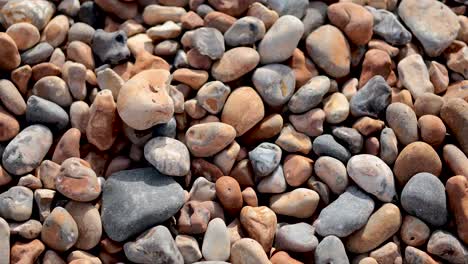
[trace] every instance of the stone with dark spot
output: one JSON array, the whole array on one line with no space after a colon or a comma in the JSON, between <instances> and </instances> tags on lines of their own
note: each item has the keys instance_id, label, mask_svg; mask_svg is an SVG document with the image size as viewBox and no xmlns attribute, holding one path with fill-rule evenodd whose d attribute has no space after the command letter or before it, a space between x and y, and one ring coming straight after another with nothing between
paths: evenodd
<instances>
[{"instance_id":1,"label":"stone with dark spot","mask_svg":"<svg viewBox=\"0 0 468 264\"><path fill-rule=\"evenodd\" d=\"M127 37L124 31L120 30L115 32L106 32L103 30L97 30L94 35L92 46L92 50L99 58L103 63L118 64L124 61L130 57L130 51L127 46Z\"/></svg>"}]
</instances>

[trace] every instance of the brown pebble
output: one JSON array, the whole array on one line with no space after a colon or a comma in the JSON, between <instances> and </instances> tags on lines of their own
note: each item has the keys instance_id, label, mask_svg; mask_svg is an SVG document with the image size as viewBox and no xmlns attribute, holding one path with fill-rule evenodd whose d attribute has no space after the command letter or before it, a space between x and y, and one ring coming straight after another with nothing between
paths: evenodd
<instances>
[{"instance_id":1,"label":"brown pebble","mask_svg":"<svg viewBox=\"0 0 468 264\"><path fill-rule=\"evenodd\" d=\"M385 126L385 122L382 121L378 119L374 119L369 117L361 117L353 124L353 128L359 131L362 135L367 136L376 132L378 132L382 130Z\"/></svg>"},{"instance_id":2,"label":"brown pebble","mask_svg":"<svg viewBox=\"0 0 468 264\"><path fill-rule=\"evenodd\" d=\"M204 18L204 23L205 27L212 27L218 29L221 33L225 33L235 22L236 18L227 14L220 12L215 11L207 14Z\"/></svg>"},{"instance_id":3,"label":"brown pebble","mask_svg":"<svg viewBox=\"0 0 468 264\"><path fill-rule=\"evenodd\" d=\"M197 90L204 84L205 84L209 77L207 72L202 70L194 70L185 68L183 69L177 69L177 70L173 72L173 80L186 84L196 90Z\"/></svg>"},{"instance_id":4,"label":"brown pebble","mask_svg":"<svg viewBox=\"0 0 468 264\"><path fill-rule=\"evenodd\" d=\"M110 90L103 90L98 93L89 110L89 120L86 129L86 134L88 141L102 151L110 149L116 139L118 131L120 128L120 120L117 113L117 107Z\"/></svg>"},{"instance_id":5,"label":"brown pebble","mask_svg":"<svg viewBox=\"0 0 468 264\"><path fill-rule=\"evenodd\" d=\"M291 257L287 252L283 251L278 251L280 252L275 252L273 256L270 259L271 263L274 264L303 264L303 262L301 262Z\"/></svg>"},{"instance_id":6,"label":"brown pebble","mask_svg":"<svg viewBox=\"0 0 468 264\"><path fill-rule=\"evenodd\" d=\"M214 78L222 82L228 82L233 81L243 76L254 69L258 64L260 60L260 56L256 50L251 48L245 47L236 47L225 52L219 61L215 62L212 68L211 73Z\"/></svg>"},{"instance_id":7,"label":"brown pebble","mask_svg":"<svg viewBox=\"0 0 468 264\"><path fill-rule=\"evenodd\" d=\"M189 128L186 133L186 144L192 154L197 157L208 157L213 155L217 153L223 149L231 143L234 139L236 135L236 130L230 125L219 122L208 123L195 125Z\"/></svg>"},{"instance_id":8,"label":"brown pebble","mask_svg":"<svg viewBox=\"0 0 468 264\"><path fill-rule=\"evenodd\" d=\"M32 75L32 70L31 66L27 65L25 65L16 69L11 72L11 78L12 82L14 82L18 89L23 95L27 93L28 87L28 83Z\"/></svg>"},{"instance_id":9,"label":"brown pebble","mask_svg":"<svg viewBox=\"0 0 468 264\"><path fill-rule=\"evenodd\" d=\"M72 247L76 242L78 238L78 231L77 224L69 213L64 208L60 207L56 207L45 220L43 224L43 228L41 232L41 240L49 247L55 250L60 251L66 251Z\"/></svg>"},{"instance_id":10,"label":"brown pebble","mask_svg":"<svg viewBox=\"0 0 468 264\"><path fill-rule=\"evenodd\" d=\"M316 108L308 111L304 113L299 115L295 115L291 114L288 118L297 131L304 133L311 137L315 137L321 135L323 132L323 126L325 119L326 115L324 111L320 108Z\"/></svg>"},{"instance_id":11,"label":"brown pebble","mask_svg":"<svg viewBox=\"0 0 468 264\"><path fill-rule=\"evenodd\" d=\"M190 49L187 53L187 60L189 65L194 68L199 69L207 70L211 69L212 61L208 56L200 54L200 53L197 49L193 48L194 49Z\"/></svg>"},{"instance_id":12,"label":"brown pebble","mask_svg":"<svg viewBox=\"0 0 468 264\"><path fill-rule=\"evenodd\" d=\"M254 207L257 207L258 205L258 200L257 195L254 189L250 187L246 187L242 192L243 201L244 201L246 205Z\"/></svg>"},{"instance_id":13,"label":"brown pebble","mask_svg":"<svg viewBox=\"0 0 468 264\"><path fill-rule=\"evenodd\" d=\"M86 103L82 101L74 101L70 107L70 117L71 125L73 128L77 128L82 134L86 134L86 129L89 121L90 109L87 103Z\"/></svg>"},{"instance_id":14,"label":"brown pebble","mask_svg":"<svg viewBox=\"0 0 468 264\"><path fill-rule=\"evenodd\" d=\"M269 252L273 244L273 240L276 232L277 220L276 214L269 208L264 206L257 207L246 206L242 208L240 215L240 221L244 229L250 238L255 240L261 244L265 252Z\"/></svg>"},{"instance_id":15,"label":"brown pebble","mask_svg":"<svg viewBox=\"0 0 468 264\"><path fill-rule=\"evenodd\" d=\"M95 247L99 242L101 238L102 232L102 225L100 215L98 210L93 204L89 203L85 203L70 201L65 208L76 222L78 229L78 238L74 247L85 250L89 250Z\"/></svg>"},{"instance_id":16,"label":"brown pebble","mask_svg":"<svg viewBox=\"0 0 468 264\"><path fill-rule=\"evenodd\" d=\"M45 249L44 244L38 239L33 240L33 241L25 243L21 242L17 242L11 247L10 262L12 264L35 263L36 261Z\"/></svg>"},{"instance_id":17,"label":"brown pebble","mask_svg":"<svg viewBox=\"0 0 468 264\"><path fill-rule=\"evenodd\" d=\"M123 20L134 18L137 16L138 10L138 4L135 2L131 1L105 0L96 0L95 3L104 10L104 11L112 14Z\"/></svg>"},{"instance_id":18,"label":"brown pebble","mask_svg":"<svg viewBox=\"0 0 468 264\"><path fill-rule=\"evenodd\" d=\"M231 215L237 215L241 209L243 204L243 200L241 191L240 187L238 183L234 178L227 176L223 176L216 180L216 194L221 203L226 211Z\"/></svg>"},{"instance_id":19,"label":"brown pebble","mask_svg":"<svg viewBox=\"0 0 468 264\"><path fill-rule=\"evenodd\" d=\"M83 42L79 41L72 41L72 42L68 44L66 54L67 52L67 58L72 61L80 63L86 66L87 70L88 69L94 70L95 64L93 54L90 46Z\"/></svg>"},{"instance_id":20,"label":"brown pebble","mask_svg":"<svg viewBox=\"0 0 468 264\"><path fill-rule=\"evenodd\" d=\"M372 36L373 32L373 23L374 19L371 13L363 7L357 4L350 2L344 2L331 5L327 8L328 17L331 23L335 25L345 32L350 41L357 45L362 45L367 44L370 40Z\"/></svg>"},{"instance_id":21,"label":"brown pebble","mask_svg":"<svg viewBox=\"0 0 468 264\"><path fill-rule=\"evenodd\" d=\"M40 39L40 35L39 30L35 26L30 23L24 22L19 22L21 23L16 23L7 28L6 33L13 39L17 46L19 50L26 50L31 48L38 43Z\"/></svg>"},{"instance_id":22,"label":"brown pebble","mask_svg":"<svg viewBox=\"0 0 468 264\"><path fill-rule=\"evenodd\" d=\"M280 147L284 150L291 153L296 152L300 152L304 154L308 154L312 148L312 143L310 138L306 135L302 133L296 131L292 125L288 124L283 127L279 136L275 142Z\"/></svg>"},{"instance_id":23,"label":"brown pebble","mask_svg":"<svg viewBox=\"0 0 468 264\"><path fill-rule=\"evenodd\" d=\"M234 167L231 172L230 176L236 179L242 188L247 187L253 187L254 185L254 173L249 160L247 159L243 159L238 162Z\"/></svg>"},{"instance_id":24,"label":"brown pebble","mask_svg":"<svg viewBox=\"0 0 468 264\"><path fill-rule=\"evenodd\" d=\"M202 27L204 24L204 20L196 13L192 11L189 11L181 17L182 28L190 30L200 27Z\"/></svg>"},{"instance_id":25,"label":"brown pebble","mask_svg":"<svg viewBox=\"0 0 468 264\"><path fill-rule=\"evenodd\" d=\"M251 16L256 17L263 21L266 29L269 29L279 17L277 12L268 8L262 4L258 2L256 2L251 5L250 6L247 13L247 16Z\"/></svg>"},{"instance_id":26,"label":"brown pebble","mask_svg":"<svg viewBox=\"0 0 468 264\"><path fill-rule=\"evenodd\" d=\"M44 77L49 76L60 76L62 72L60 68L54 64L49 62L42 62L44 63L37 64L32 67L32 76L34 81L37 81Z\"/></svg>"},{"instance_id":27,"label":"brown pebble","mask_svg":"<svg viewBox=\"0 0 468 264\"><path fill-rule=\"evenodd\" d=\"M444 124L440 118L436 116L432 115L424 115L419 118L418 122L419 130L420 128L421 139L435 148L442 144L445 138L446 132L446 128Z\"/></svg>"},{"instance_id":28,"label":"brown pebble","mask_svg":"<svg viewBox=\"0 0 468 264\"><path fill-rule=\"evenodd\" d=\"M272 138L280 133L283 126L283 119L281 115L277 114L272 114L267 116L255 126L244 134L242 138L243 142L249 145L252 145L259 142L262 142L263 140Z\"/></svg>"},{"instance_id":29,"label":"brown pebble","mask_svg":"<svg viewBox=\"0 0 468 264\"><path fill-rule=\"evenodd\" d=\"M204 177L208 180L214 182L218 179L223 176L223 172L215 165L201 158L197 158L192 160L191 165L191 171L193 176L200 176Z\"/></svg>"},{"instance_id":30,"label":"brown pebble","mask_svg":"<svg viewBox=\"0 0 468 264\"><path fill-rule=\"evenodd\" d=\"M373 76L377 75L381 75L386 80L391 71L392 61L390 57L386 52L376 49L370 49L365 55L362 65L362 69L359 81L359 87L363 87Z\"/></svg>"},{"instance_id":31,"label":"brown pebble","mask_svg":"<svg viewBox=\"0 0 468 264\"><path fill-rule=\"evenodd\" d=\"M457 147L456 146L451 144L448 144L443 147L443 157L448 166L452 171L455 175L462 175L468 178L468 159L464 153Z\"/></svg>"},{"instance_id":32,"label":"brown pebble","mask_svg":"<svg viewBox=\"0 0 468 264\"><path fill-rule=\"evenodd\" d=\"M18 51L18 49L14 41L8 34L1 32L0 33L0 47L2 47L2 49L0 49L0 69L8 71L10 71L16 68L20 65L21 61L20 55Z\"/></svg>"},{"instance_id":33,"label":"brown pebble","mask_svg":"<svg viewBox=\"0 0 468 264\"><path fill-rule=\"evenodd\" d=\"M438 262L433 259L430 255L425 252L421 250L411 246L407 246L405 250L405 259L406 263L411 264L421 263L424 264L438 264Z\"/></svg>"},{"instance_id":34,"label":"brown pebble","mask_svg":"<svg viewBox=\"0 0 468 264\"><path fill-rule=\"evenodd\" d=\"M59 46L64 42L67 37L67 36L69 29L69 21L67 16L63 15L59 15L52 18L44 29L42 35L42 41L48 42L48 43L54 47L58 47Z\"/></svg>"},{"instance_id":35,"label":"brown pebble","mask_svg":"<svg viewBox=\"0 0 468 264\"><path fill-rule=\"evenodd\" d=\"M457 230L458 236L464 243L468 243L468 179L464 176L458 175L460 176L454 176L449 179L446 184L446 189L448 196L448 202L450 210L454 214Z\"/></svg>"},{"instance_id":36,"label":"brown pebble","mask_svg":"<svg viewBox=\"0 0 468 264\"><path fill-rule=\"evenodd\" d=\"M443 98L439 96L432 93L424 93L415 100L414 107L415 112L418 117L420 117L424 115L432 115L439 116L442 105L443 106L444 102Z\"/></svg>"},{"instance_id":37,"label":"brown pebble","mask_svg":"<svg viewBox=\"0 0 468 264\"><path fill-rule=\"evenodd\" d=\"M65 160L71 157L80 157L80 142L81 134L79 130L75 128L71 128L65 132L57 144L57 145L53 154L52 161L57 162L55 163L61 164Z\"/></svg>"},{"instance_id":38,"label":"brown pebble","mask_svg":"<svg viewBox=\"0 0 468 264\"><path fill-rule=\"evenodd\" d=\"M0 127L2 128L0 131L0 141L7 141L13 138L18 134L20 130L20 126L18 121L15 118L15 117L10 114L2 108L0 106Z\"/></svg>"},{"instance_id":39,"label":"brown pebble","mask_svg":"<svg viewBox=\"0 0 468 264\"><path fill-rule=\"evenodd\" d=\"M288 65L293 69L296 80L296 88L299 88L306 84L312 77L318 76L318 72L315 66L311 60L307 58L304 54L300 49L296 48L293 53L291 57L288 61Z\"/></svg>"},{"instance_id":40,"label":"brown pebble","mask_svg":"<svg viewBox=\"0 0 468 264\"><path fill-rule=\"evenodd\" d=\"M424 222L417 218L409 215L404 217L404 219L400 231L401 238L406 244L410 246L417 247L422 245L426 243L431 233L430 229Z\"/></svg>"},{"instance_id":41,"label":"brown pebble","mask_svg":"<svg viewBox=\"0 0 468 264\"><path fill-rule=\"evenodd\" d=\"M442 64L439 63L435 61L431 61L430 63L429 72L430 81L431 81L434 87L434 93L439 94L445 92L449 84L449 80L448 71L446 67Z\"/></svg>"},{"instance_id":42,"label":"brown pebble","mask_svg":"<svg viewBox=\"0 0 468 264\"><path fill-rule=\"evenodd\" d=\"M284 174L286 181L290 186L297 187L301 185L307 181L312 175L314 162L310 159L300 155L292 154L287 156L284 160L283 168Z\"/></svg>"}]
</instances>

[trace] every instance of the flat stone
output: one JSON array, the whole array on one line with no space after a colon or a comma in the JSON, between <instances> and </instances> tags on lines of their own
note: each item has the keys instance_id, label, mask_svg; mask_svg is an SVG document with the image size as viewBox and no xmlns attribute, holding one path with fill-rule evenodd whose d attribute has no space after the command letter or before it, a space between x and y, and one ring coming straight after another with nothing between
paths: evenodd
<instances>
[{"instance_id":1,"label":"flat stone","mask_svg":"<svg viewBox=\"0 0 468 264\"><path fill-rule=\"evenodd\" d=\"M367 116L376 117L390 104L391 98L391 89L383 78L382 76L376 75L369 80L350 100L350 110L352 115L356 117Z\"/></svg>"},{"instance_id":2,"label":"flat stone","mask_svg":"<svg viewBox=\"0 0 468 264\"><path fill-rule=\"evenodd\" d=\"M291 98L288 103L288 108L291 112L296 113L302 113L307 111L315 107L321 103L323 98L330 88L330 79L325 76L317 76L312 78L305 84L297 90Z\"/></svg>"},{"instance_id":3,"label":"flat stone","mask_svg":"<svg viewBox=\"0 0 468 264\"><path fill-rule=\"evenodd\" d=\"M188 150L186 146L181 142L177 140L167 137L156 137L147 142L144 149L144 153L146 160L152 164L157 170L164 174L171 176L185 176L189 172L190 166L190 155Z\"/></svg>"},{"instance_id":4,"label":"flat stone","mask_svg":"<svg viewBox=\"0 0 468 264\"><path fill-rule=\"evenodd\" d=\"M318 244L318 239L314 235L314 228L310 225L306 223L302 222L301 223L285 225L279 228L276 234L275 243L275 248L282 250L290 251L295 252L307 252L314 251Z\"/></svg>"},{"instance_id":5,"label":"flat stone","mask_svg":"<svg viewBox=\"0 0 468 264\"><path fill-rule=\"evenodd\" d=\"M174 215L182 206L184 202L184 198L183 189L172 179L150 168L144 168L117 172L111 175L104 185L103 192L103 200L101 214L104 229L106 233L111 239L119 242L139 233L150 227L162 222ZM141 203L142 199L147 200L157 199L159 203Z\"/></svg>"},{"instance_id":6,"label":"flat stone","mask_svg":"<svg viewBox=\"0 0 468 264\"><path fill-rule=\"evenodd\" d=\"M188 148L193 155L197 157L206 157L211 156L217 153L223 149L227 146L234 140L236 133L235 129L230 125L219 122L214 122L210 123L200 124L192 126L187 130L185 140L186 138L186 144Z\"/></svg>"},{"instance_id":7,"label":"flat stone","mask_svg":"<svg viewBox=\"0 0 468 264\"><path fill-rule=\"evenodd\" d=\"M295 86L295 80L294 73L290 67L280 64L270 64L256 69L252 77L252 81L256 89L264 101L269 105L273 107L282 105L286 103L292 96L294 92Z\"/></svg>"}]
</instances>

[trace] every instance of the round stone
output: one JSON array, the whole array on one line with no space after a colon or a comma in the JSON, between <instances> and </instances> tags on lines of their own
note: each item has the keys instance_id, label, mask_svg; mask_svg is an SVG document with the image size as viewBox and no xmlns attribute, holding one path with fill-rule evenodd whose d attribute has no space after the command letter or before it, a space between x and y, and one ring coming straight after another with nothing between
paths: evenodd
<instances>
[{"instance_id":1,"label":"round stone","mask_svg":"<svg viewBox=\"0 0 468 264\"><path fill-rule=\"evenodd\" d=\"M275 213L283 215L290 216L298 218L308 218L312 216L316 209L318 205L319 201L319 195L314 191L309 189L303 188L297 188L290 192L274 195L270 199L270 207Z\"/></svg>"},{"instance_id":2,"label":"round stone","mask_svg":"<svg viewBox=\"0 0 468 264\"><path fill-rule=\"evenodd\" d=\"M285 157L283 167L284 174L286 181L290 186L297 187L301 185L307 181L312 175L314 162L310 159L300 155L292 154Z\"/></svg>"},{"instance_id":3,"label":"round stone","mask_svg":"<svg viewBox=\"0 0 468 264\"><path fill-rule=\"evenodd\" d=\"M19 50L26 50L31 48L39 42L40 38L40 34L38 28L33 25L29 23L25 22L21 22L12 25L6 29L6 33L15 41L16 45Z\"/></svg>"},{"instance_id":4,"label":"round stone","mask_svg":"<svg viewBox=\"0 0 468 264\"><path fill-rule=\"evenodd\" d=\"M406 244L410 246L417 247L422 245L426 243L431 233L430 229L424 222L417 218L410 215L406 215L403 220L403 222L401 226L400 235L402 239Z\"/></svg>"},{"instance_id":5,"label":"round stone","mask_svg":"<svg viewBox=\"0 0 468 264\"><path fill-rule=\"evenodd\" d=\"M273 107L280 106L286 103L290 99L294 92L295 86L295 80L294 73L290 67L280 64L270 64L256 69L252 77L252 81L256 89L265 102L269 105Z\"/></svg>"},{"instance_id":6,"label":"round stone","mask_svg":"<svg viewBox=\"0 0 468 264\"><path fill-rule=\"evenodd\" d=\"M265 142L261 144L251 151L249 153L249 158L251 162L253 170L258 177L263 177L273 172L278 166L281 160L282 152L278 146L274 144Z\"/></svg>"},{"instance_id":7,"label":"round stone","mask_svg":"<svg viewBox=\"0 0 468 264\"><path fill-rule=\"evenodd\" d=\"M314 165L314 169L315 175L323 181L329 187L332 192L336 194L340 194L344 192L348 185L348 176L345 165L339 160L332 157L326 156L320 156L316 161Z\"/></svg>"},{"instance_id":8,"label":"round stone","mask_svg":"<svg viewBox=\"0 0 468 264\"><path fill-rule=\"evenodd\" d=\"M214 122L210 123L200 124L192 126L187 130L185 140L186 138L186 144L188 148L193 155L197 157L208 157L213 155L217 153L223 149L231 143L234 139L236 135L236 130L230 125L219 122Z\"/></svg>"},{"instance_id":9,"label":"round stone","mask_svg":"<svg viewBox=\"0 0 468 264\"><path fill-rule=\"evenodd\" d=\"M263 21L258 18L251 16L247 16L239 19L224 33L224 38L227 45L235 47L235 46L250 45L263 38L266 30Z\"/></svg>"},{"instance_id":10,"label":"round stone","mask_svg":"<svg viewBox=\"0 0 468 264\"><path fill-rule=\"evenodd\" d=\"M44 221L42 230L41 235L41 239L46 245L55 250L60 251L66 251L72 247L76 242L78 238L78 228L76 223L71 215L64 208L60 207L56 207Z\"/></svg>"},{"instance_id":11,"label":"round stone","mask_svg":"<svg viewBox=\"0 0 468 264\"><path fill-rule=\"evenodd\" d=\"M226 211L232 215L237 215L240 211L242 207L243 203L243 199L240 186L238 182L233 178L229 176L223 176L216 180L216 186L215 184L216 191L216 195Z\"/></svg>"},{"instance_id":12,"label":"round stone","mask_svg":"<svg viewBox=\"0 0 468 264\"><path fill-rule=\"evenodd\" d=\"M63 107L67 107L71 105L73 101L73 99L66 83L64 80L56 76L47 76L42 78L34 84L32 91L33 94L42 98L53 102Z\"/></svg>"},{"instance_id":13,"label":"round stone","mask_svg":"<svg viewBox=\"0 0 468 264\"><path fill-rule=\"evenodd\" d=\"M6 191L0 194L0 217L17 221L25 221L30 219L32 213L33 205L33 192L29 188L21 186L14 186Z\"/></svg>"},{"instance_id":14,"label":"round stone","mask_svg":"<svg viewBox=\"0 0 468 264\"><path fill-rule=\"evenodd\" d=\"M184 176L188 174L190 169L190 155L188 150L186 146L181 142L177 140L167 137L156 137L147 142L144 148L144 155L147 161L153 165L157 170L164 174L172 176Z\"/></svg>"},{"instance_id":15,"label":"round stone","mask_svg":"<svg viewBox=\"0 0 468 264\"><path fill-rule=\"evenodd\" d=\"M443 122L439 117L432 115L425 115L420 117L418 121L418 125L420 129L421 139L425 142L429 144L434 147L438 147L444 141L446 133L446 128Z\"/></svg>"},{"instance_id":16,"label":"round stone","mask_svg":"<svg viewBox=\"0 0 468 264\"><path fill-rule=\"evenodd\" d=\"M362 6L359 5L352 2L344 2L330 5L327 10L329 20L333 24L342 30L346 34L350 41L357 45L364 45L368 43L371 39L373 32L373 28L374 20L373 15Z\"/></svg>"}]
</instances>

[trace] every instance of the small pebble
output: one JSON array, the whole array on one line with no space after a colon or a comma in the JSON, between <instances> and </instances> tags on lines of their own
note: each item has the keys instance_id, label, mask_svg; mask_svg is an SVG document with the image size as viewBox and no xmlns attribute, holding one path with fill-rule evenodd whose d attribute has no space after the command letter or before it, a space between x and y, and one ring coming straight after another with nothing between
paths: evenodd
<instances>
[{"instance_id":1,"label":"small pebble","mask_svg":"<svg viewBox=\"0 0 468 264\"><path fill-rule=\"evenodd\" d=\"M42 230L41 235L41 240L49 247L55 250L60 251L66 251L72 247L76 242L78 238L78 228L76 223L70 214L64 208L60 207L56 207L51 213L44 221Z\"/></svg>"},{"instance_id":2,"label":"small pebble","mask_svg":"<svg viewBox=\"0 0 468 264\"><path fill-rule=\"evenodd\" d=\"M184 176L189 173L190 165L190 159L189 152L186 146L181 142L177 140L167 137L156 137L147 142L144 149L144 153L146 160L152 164L157 170L164 174L172 176Z\"/></svg>"},{"instance_id":3,"label":"small pebble","mask_svg":"<svg viewBox=\"0 0 468 264\"><path fill-rule=\"evenodd\" d=\"M275 243L275 248L288 251L297 252L305 252L314 251L318 244L318 239L314 235L314 228L310 225L306 223L301 222L296 224L285 225L279 228L276 234Z\"/></svg>"},{"instance_id":4,"label":"small pebble","mask_svg":"<svg viewBox=\"0 0 468 264\"><path fill-rule=\"evenodd\" d=\"M326 134L318 136L314 139L313 144L313 149L315 153L320 156L330 156L335 158L345 163L351 158L351 153L344 147L335 140L332 135Z\"/></svg>"},{"instance_id":5,"label":"small pebble","mask_svg":"<svg viewBox=\"0 0 468 264\"><path fill-rule=\"evenodd\" d=\"M14 186L9 189L1 194L0 195L0 217L6 219L10 219L16 221L24 221L28 220L31 216L33 207L33 192L29 189L25 187L21 186Z\"/></svg>"},{"instance_id":6,"label":"small pebble","mask_svg":"<svg viewBox=\"0 0 468 264\"><path fill-rule=\"evenodd\" d=\"M304 188L298 188L290 192L275 195L271 196L270 201L270 207L275 213L283 215L290 216L298 218L308 218L312 216L316 209L318 205L319 199L319 195L315 191Z\"/></svg>"},{"instance_id":7,"label":"small pebble","mask_svg":"<svg viewBox=\"0 0 468 264\"><path fill-rule=\"evenodd\" d=\"M230 253L230 241L228 235L226 226L223 220L219 218L215 218L209 222L207 229L204 236L203 241L202 250L203 256L206 260L215 261L225 261L229 259Z\"/></svg>"},{"instance_id":8,"label":"small pebble","mask_svg":"<svg viewBox=\"0 0 468 264\"><path fill-rule=\"evenodd\" d=\"M332 192L336 194L340 194L344 192L348 185L348 176L345 165L339 160L332 157L326 156L320 156L316 161L314 165L314 169L315 175L323 181L329 187Z\"/></svg>"},{"instance_id":9,"label":"small pebble","mask_svg":"<svg viewBox=\"0 0 468 264\"><path fill-rule=\"evenodd\" d=\"M315 262L313 263L320 264L332 263L343 264L348 264L349 262L348 258L346 254L346 251L343 244L339 238L335 236L326 236L318 245L315 251Z\"/></svg>"}]
</instances>

